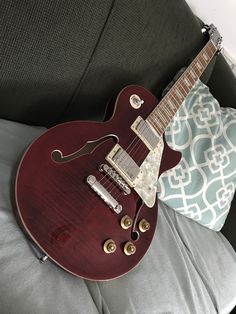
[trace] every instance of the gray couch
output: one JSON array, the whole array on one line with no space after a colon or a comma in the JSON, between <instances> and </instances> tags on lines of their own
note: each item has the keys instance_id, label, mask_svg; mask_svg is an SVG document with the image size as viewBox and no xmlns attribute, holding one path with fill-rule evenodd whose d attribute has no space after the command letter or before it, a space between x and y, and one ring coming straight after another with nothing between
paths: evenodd
<instances>
[{"instance_id":1,"label":"gray couch","mask_svg":"<svg viewBox=\"0 0 236 314\"><path fill-rule=\"evenodd\" d=\"M15 171L23 152L33 139L44 132L46 128L61 122L78 119L102 120L107 102L127 84L138 84L146 87L158 97L180 68L189 64L208 39L201 34L202 22L194 15L184 0L167 0L134 1L113 0L99 1L92 0L84 1L11 1L5 0L0 3L0 189L0 314L83 313L118 313L229 313L236 304L236 255L233 249L236 244L236 232L234 226L236 201L235 197L222 233L213 232L178 214L160 203L157 231L151 249L137 268L126 276L110 282L88 282L67 274L50 262L40 265L28 242L17 225L12 211ZM236 80L221 54L210 63L202 78L222 106L236 107Z\"/></svg>"}]
</instances>

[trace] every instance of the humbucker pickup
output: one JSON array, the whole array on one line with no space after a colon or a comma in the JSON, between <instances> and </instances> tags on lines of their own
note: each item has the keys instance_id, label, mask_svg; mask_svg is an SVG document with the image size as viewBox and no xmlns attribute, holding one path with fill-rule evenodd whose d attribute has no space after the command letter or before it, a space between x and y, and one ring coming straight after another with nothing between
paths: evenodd
<instances>
[{"instance_id":1,"label":"humbucker pickup","mask_svg":"<svg viewBox=\"0 0 236 314\"><path fill-rule=\"evenodd\" d=\"M160 139L159 135L155 132L147 121L142 118L143 117L138 116L137 118L131 126L131 128L138 136L140 138L150 151L152 151L156 149L160 141Z\"/></svg>"},{"instance_id":2,"label":"humbucker pickup","mask_svg":"<svg viewBox=\"0 0 236 314\"><path fill-rule=\"evenodd\" d=\"M133 188L136 184L135 181L137 181L141 171L139 166L137 164L123 148L118 144L117 143L106 157L106 159L129 185Z\"/></svg>"}]
</instances>

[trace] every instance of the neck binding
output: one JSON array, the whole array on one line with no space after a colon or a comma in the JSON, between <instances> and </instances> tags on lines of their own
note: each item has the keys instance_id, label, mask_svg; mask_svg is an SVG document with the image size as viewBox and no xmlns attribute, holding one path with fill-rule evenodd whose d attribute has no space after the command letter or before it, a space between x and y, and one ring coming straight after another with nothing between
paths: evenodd
<instances>
[{"instance_id":1,"label":"neck binding","mask_svg":"<svg viewBox=\"0 0 236 314\"><path fill-rule=\"evenodd\" d=\"M212 59L215 54L218 50L214 44L210 39L204 48L203 48L185 71L175 83L169 91L160 102L158 105L151 113L148 117L147 120L157 132L161 136L164 132L169 123L182 104L184 100L189 93L208 65Z\"/></svg>"}]
</instances>

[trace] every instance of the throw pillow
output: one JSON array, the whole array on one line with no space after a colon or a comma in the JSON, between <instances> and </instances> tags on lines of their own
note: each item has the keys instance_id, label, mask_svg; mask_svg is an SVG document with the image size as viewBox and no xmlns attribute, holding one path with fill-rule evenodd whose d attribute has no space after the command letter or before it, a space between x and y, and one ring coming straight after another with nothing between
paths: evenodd
<instances>
[{"instance_id":1,"label":"throw pillow","mask_svg":"<svg viewBox=\"0 0 236 314\"><path fill-rule=\"evenodd\" d=\"M174 117L166 130L165 135L168 145L182 153L182 159L178 165L162 174L159 179L161 190L159 198L170 207L182 214L213 230L219 231L222 227L228 214L235 190L236 184L236 110L232 108L220 108L219 104L209 91L208 87L199 80L195 85Z\"/></svg>"}]
</instances>

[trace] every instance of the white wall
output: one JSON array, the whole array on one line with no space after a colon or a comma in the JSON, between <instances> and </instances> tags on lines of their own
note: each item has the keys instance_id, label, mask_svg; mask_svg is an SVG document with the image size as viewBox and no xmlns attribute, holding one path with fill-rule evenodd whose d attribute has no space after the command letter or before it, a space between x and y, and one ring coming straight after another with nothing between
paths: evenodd
<instances>
[{"instance_id":1,"label":"white wall","mask_svg":"<svg viewBox=\"0 0 236 314\"><path fill-rule=\"evenodd\" d=\"M234 66L234 71L236 74L236 64L235 66L236 60L236 0L185 0L189 5L194 13L198 16L207 24L213 23L218 29L223 38L223 42L222 45L226 53L226 55L230 60L232 64L232 69Z\"/></svg>"}]
</instances>

